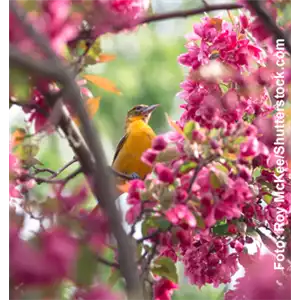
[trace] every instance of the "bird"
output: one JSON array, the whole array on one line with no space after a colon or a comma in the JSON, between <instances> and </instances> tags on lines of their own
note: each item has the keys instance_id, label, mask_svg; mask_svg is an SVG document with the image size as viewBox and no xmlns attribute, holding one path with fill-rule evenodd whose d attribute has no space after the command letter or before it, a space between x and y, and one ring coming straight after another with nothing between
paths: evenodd
<instances>
[{"instance_id":1,"label":"bird","mask_svg":"<svg viewBox=\"0 0 300 300\"><path fill-rule=\"evenodd\" d=\"M125 134L118 143L115 154L113 158L112 165L113 170L123 174L129 175L134 178L144 179L147 174L151 172L151 167L143 162L142 162L141 158L144 152L150 147L151 149L152 141L156 136L156 134L148 123L154 110L159 106L158 104L150 105L141 104L135 106L128 111L125 123Z\"/></svg>"},{"instance_id":2,"label":"bird","mask_svg":"<svg viewBox=\"0 0 300 300\"><path fill-rule=\"evenodd\" d=\"M133 179L138 178L143 180L147 174L151 172L152 168L141 160L142 155L147 149L151 148L152 140L157 136L148 123L154 110L160 105L158 104L149 105L141 104L133 107L127 112L125 123L125 133L118 144L113 158L111 166L113 170L124 175L128 175ZM91 214L96 214L100 206L97 205L92 209ZM118 178L117 184L122 184L127 181L123 178Z\"/></svg>"}]
</instances>

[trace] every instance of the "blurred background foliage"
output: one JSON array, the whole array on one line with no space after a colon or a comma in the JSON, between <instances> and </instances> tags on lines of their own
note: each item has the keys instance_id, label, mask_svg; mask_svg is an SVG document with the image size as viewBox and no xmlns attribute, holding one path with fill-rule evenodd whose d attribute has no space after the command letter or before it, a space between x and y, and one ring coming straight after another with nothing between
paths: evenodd
<instances>
[{"instance_id":1,"label":"blurred background foliage","mask_svg":"<svg viewBox=\"0 0 300 300\"><path fill-rule=\"evenodd\" d=\"M184 78L184 69L177 62L177 56L185 51L184 46L186 42L185 34L192 31L192 25L200 20L201 16L196 16L185 19L176 19L145 25L133 32L114 35L108 35L101 38L101 46L103 53L116 55L116 59L110 62L93 65L86 68L83 73L100 75L114 82L117 88L121 91L122 96L107 92L93 85L88 85L94 96L101 96L100 107L93 119L101 137L107 158L110 164L116 146L124 131L124 121L127 111L136 104L160 104L160 108L155 111L150 122L151 125L158 134L171 130L165 119L165 113L169 114L171 118L176 120L180 117L181 111L179 105L183 102L175 96L180 89L179 84ZM65 139L57 133L50 136L44 135L37 137L40 147L38 158L43 164L45 168L56 170L72 159L73 154ZM178 267L180 275L180 289L174 293L172 300L188 299L193 300L223 300L223 286L217 289L210 286L205 287L201 290L189 284L183 273L182 265ZM203 5L202 1L186 0L152 0L151 9L153 13L159 13L181 9L189 9ZM12 132L17 127L25 127L24 115L18 107L11 107L10 112L10 127ZM44 200L44 196L53 194L49 185L42 185L35 188L32 196L38 201ZM27 235L38 226L34 220L28 219L25 235ZM69 183L70 189L78 187L83 180L83 176L81 175ZM85 206L94 206L96 201L90 196ZM74 165L61 175L64 177L78 167ZM232 1L212 1L205 1L211 3ZM106 268L100 268L101 272L106 273ZM222 12L223 16L226 17L226 12Z\"/></svg>"}]
</instances>

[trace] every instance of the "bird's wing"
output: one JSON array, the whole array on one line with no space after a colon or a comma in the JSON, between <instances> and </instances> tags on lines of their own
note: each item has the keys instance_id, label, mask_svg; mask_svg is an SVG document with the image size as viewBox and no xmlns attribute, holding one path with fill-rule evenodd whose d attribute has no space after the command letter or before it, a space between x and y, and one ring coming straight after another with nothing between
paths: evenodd
<instances>
[{"instance_id":1,"label":"bird's wing","mask_svg":"<svg viewBox=\"0 0 300 300\"><path fill-rule=\"evenodd\" d=\"M126 140L128 136L126 133L121 139L118 144L116 150L115 155L114 153L113 162L112 162L113 164L116 159Z\"/></svg>"}]
</instances>

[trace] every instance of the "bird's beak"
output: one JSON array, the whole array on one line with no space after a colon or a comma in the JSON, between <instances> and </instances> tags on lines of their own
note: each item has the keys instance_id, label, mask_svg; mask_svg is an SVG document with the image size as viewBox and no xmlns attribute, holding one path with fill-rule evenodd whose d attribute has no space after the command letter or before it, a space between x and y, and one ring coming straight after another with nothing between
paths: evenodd
<instances>
[{"instance_id":1,"label":"bird's beak","mask_svg":"<svg viewBox=\"0 0 300 300\"><path fill-rule=\"evenodd\" d=\"M143 112L144 115L147 115L153 112L159 105L160 104L153 104L155 105L151 105L144 109Z\"/></svg>"}]
</instances>

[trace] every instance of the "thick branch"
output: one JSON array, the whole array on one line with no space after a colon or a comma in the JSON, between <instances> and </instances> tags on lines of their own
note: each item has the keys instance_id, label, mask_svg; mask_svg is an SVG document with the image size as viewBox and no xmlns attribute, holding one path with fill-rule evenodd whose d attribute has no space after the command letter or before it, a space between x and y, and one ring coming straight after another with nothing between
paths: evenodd
<instances>
[{"instance_id":1,"label":"thick branch","mask_svg":"<svg viewBox=\"0 0 300 300\"><path fill-rule=\"evenodd\" d=\"M72 76L57 57L46 39L35 30L26 20L25 14L12 0L9 7L21 22L25 31L34 39L37 44L48 57L61 75L62 82L67 96L78 115L81 125L83 135L85 142L81 139L81 143L75 142L70 139L70 134L76 132L75 125L70 129L72 122L70 124L66 110L62 106L62 116L59 123L69 139L70 143L78 158L82 166L85 175L91 178L92 186L93 191L97 200L108 216L111 229L117 241L120 266L121 272L126 282L129 299L142 299L142 292L140 286L136 263L134 259L134 252L127 236L122 226L121 219L115 203L116 196L117 196L112 178L112 174L108 171L103 149L99 140L99 136L91 122L82 100L79 89ZM84 146L86 141L88 155L82 158L82 153L79 153L78 148ZM77 129L77 137L81 136Z\"/></svg>"},{"instance_id":2,"label":"thick branch","mask_svg":"<svg viewBox=\"0 0 300 300\"><path fill-rule=\"evenodd\" d=\"M29 55L23 53L14 47L15 46L10 45L9 54L9 60L10 66L15 67L19 67L25 70L34 74L40 75L44 77L53 79L58 81L62 81L63 79L62 74L58 72L56 67L48 60L35 59L33 58Z\"/></svg>"},{"instance_id":3,"label":"thick branch","mask_svg":"<svg viewBox=\"0 0 300 300\"><path fill-rule=\"evenodd\" d=\"M206 12L220 10L227 10L238 9L243 8L243 5L234 3L230 4L221 4L211 5L195 9L187 10L183 11L167 12L169 13L156 14L146 17L139 22L141 24L150 23L169 19L174 18L183 18L194 15L199 14Z\"/></svg>"},{"instance_id":4,"label":"thick branch","mask_svg":"<svg viewBox=\"0 0 300 300\"><path fill-rule=\"evenodd\" d=\"M248 0L247 2L250 7L254 10L257 15L264 24L271 32L276 40L280 39L284 39L285 46L288 52L291 53L291 44L289 39L285 34L277 25L275 21L264 9L261 5L260 3L264 2L263 1L253 0Z\"/></svg>"}]
</instances>

